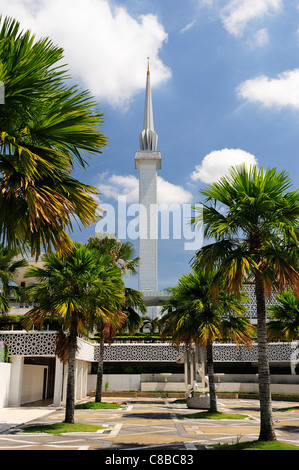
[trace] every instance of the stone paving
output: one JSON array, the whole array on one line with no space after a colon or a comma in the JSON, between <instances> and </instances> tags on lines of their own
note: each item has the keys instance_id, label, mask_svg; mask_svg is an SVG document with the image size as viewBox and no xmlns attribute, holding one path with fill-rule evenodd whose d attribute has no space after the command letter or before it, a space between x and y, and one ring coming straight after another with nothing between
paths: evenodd
<instances>
[{"instance_id":1,"label":"stone paving","mask_svg":"<svg viewBox=\"0 0 299 470\"><path fill-rule=\"evenodd\" d=\"M19 426L10 427L0 433L0 450L139 450L175 450L186 451L208 449L212 444L221 443L254 440L258 438L259 432L259 402L255 400L244 400L222 399L218 401L218 411L246 414L248 418L244 420L222 420L190 419L185 415L196 413L201 410L187 409L186 405L175 404L173 400L150 398L118 399L104 398L105 402L118 402L124 405L122 409L104 410L75 410L75 421L93 424L100 424L106 428L96 433L67 433L59 435L54 435L42 433L36 434L26 433L26 429L21 431ZM299 446L299 413L280 410L299 404L284 402L273 402L274 423L278 440L288 442ZM53 411L48 408L47 412L42 413L38 418L34 417L29 424L49 424L64 421L64 409Z\"/></svg>"}]
</instances>

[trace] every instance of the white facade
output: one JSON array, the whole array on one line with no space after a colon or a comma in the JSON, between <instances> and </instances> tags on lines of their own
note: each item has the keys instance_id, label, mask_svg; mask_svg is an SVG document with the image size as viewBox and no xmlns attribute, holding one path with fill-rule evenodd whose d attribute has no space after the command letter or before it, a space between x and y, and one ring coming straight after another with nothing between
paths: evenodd
<instances>
[{"instance_id":1,"label":"white facade","mask_svg":"<svg viewBox=\"0 0 299 470\"><path fill-rule=\"evenodd\" d=\"M67 373L67 364L63 364L55 355L55 345L56 331L42 332L32 331L28 332L22 331L0 331L0 336L9 347L10 363L0 363L0 408L11 406L18 406L47 398L53 399L53 406L59 406L66 401ZM75 400L84 399L88 395L87 380L91 367L91 363L95 361L94 355L95 345L79 338L77 339L78 347L76 357L75 382ZM49 381L52 382L49 387Z\"/></svg>"},{"instance_id":2,"label":"white facade","mask_svg":"<svg viewBox=\"0 0 299 470\"><path fill-rule=\"evenodd\" d=\"M10 364L0 363L0 407L17 406L44 398L44 393L50 379L54 380L50 396L45 398L53 398L53 406L59 406L66 401L66 392L67 364L63 365L55 355L55 345L56 331L42 332L0 331L0 340L9 345L10 355ZM104 354L104 362L121 363L156 363L175 364L186 349L182 344L179 349L168 343L115 343L105 347ZM75 396L76 400L84 399L94 388L95 376L90 377L91 364L99 360L99 345L78 338L78 349L76 357L76 374L75 378L76 388ZM288 386L290 393L298 393L298 378L295 368L299 361L299 341L287 343L269 343L269 364L276 366L289 367L292 375L284 376L280 383L286 384L285 378L290 381L290 386L285 384L283 393L287 393ZM213 347L213 359L215 363L232 363L256 365L258 355L256 343L249 349L242 345L238 347L233 343L215 343ZM136 389L138 380L135 375L129 383L124 381L130 378L126 376L121 381L115 376L105 377L102 383L109 382L109 390L127 390ZM237 388L235 383L231 385L227 383L222 385L222 390L229 391L245 391L244 384ZM152 384L147 386L153 390L154 384L160 380L154 380ZM172 390L180 390L177 385L171 384ZM173 374L169 382L178 382ZM156 388L161 391L161 382ZM279 393L275 382L275 393ZM26 359L31 359L30 364L26 363ZM46 358L50 359L47 366ZM233 382L232 379L224 382Z\"/></svg>"}]
</instances>

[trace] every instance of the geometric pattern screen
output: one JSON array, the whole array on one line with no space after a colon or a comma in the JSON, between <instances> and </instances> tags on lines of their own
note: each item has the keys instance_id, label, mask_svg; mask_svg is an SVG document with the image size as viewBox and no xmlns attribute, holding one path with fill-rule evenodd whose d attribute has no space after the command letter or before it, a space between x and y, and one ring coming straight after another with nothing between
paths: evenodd
<instances>
[{"instance_id":1,"label":"geometric pattern screen","mask_svg":"<svg viewBox=\"0 0 299 470\"><path fill-rule=\"evenodd\" d=\"M106 345L104 351L104 362L175 362L186 349L182 344L178 349L167 343L112 343L110 346ZM9 346L9 356L55 356L55 344L56 332L35 332L29 333L13 332L9 333L5 332L0 335L0 342L3 342ZM238 347L233 343L214 343L213 348L213 357L215 362L257 362L257 344L254 344L252 348L248 349L242 345ZM299 346L298 342L282 343L269 343L269 362L282 362L297 361L299 358ZM78 358L92 362L97 362L99 358L99 346L78 339Z\"/></svg>"}]
</instances>

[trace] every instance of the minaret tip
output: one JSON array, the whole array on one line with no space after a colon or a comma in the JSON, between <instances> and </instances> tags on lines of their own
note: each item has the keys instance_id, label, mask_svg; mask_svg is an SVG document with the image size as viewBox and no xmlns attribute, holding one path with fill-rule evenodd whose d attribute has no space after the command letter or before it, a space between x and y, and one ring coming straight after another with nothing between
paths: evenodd
<instances>
[{"instance_id":1,"label":"minaret tip","mask_svg":"<svg viewBox=\"0 0 299 470\"><path fill-rule=\"evenodd\" d=\"M145 103L144 114L144 118L143 129L139 137L140 145L140 150L156 151L157 147L157 141L158 137L154 129L154 125L151 92L150 79L149 56L147 57L148 63L147 69L146 90Z\"/></svg>"}]
</instances>

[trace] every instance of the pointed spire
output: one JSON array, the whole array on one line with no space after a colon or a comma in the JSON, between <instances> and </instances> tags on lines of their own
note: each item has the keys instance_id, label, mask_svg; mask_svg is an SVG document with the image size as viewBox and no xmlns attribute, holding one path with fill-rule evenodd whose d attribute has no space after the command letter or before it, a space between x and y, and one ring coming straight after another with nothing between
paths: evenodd
<instances>
[{"instance_id":1,"label":"pointed spire","mask_svg":"<svg viewBox=\"0 0 299 470\"><path fill-rule=\"evenodd\" d=\"M143 129L139 136L140 150L146 150L155 151L157 148L157 143L158 137L154 130L153 110L152 105L151 87L150 82L150 78L149 57L148 60L147 76L146 83L146 92L145 101L144 116Z\"/></svg>"}]
</instances>

